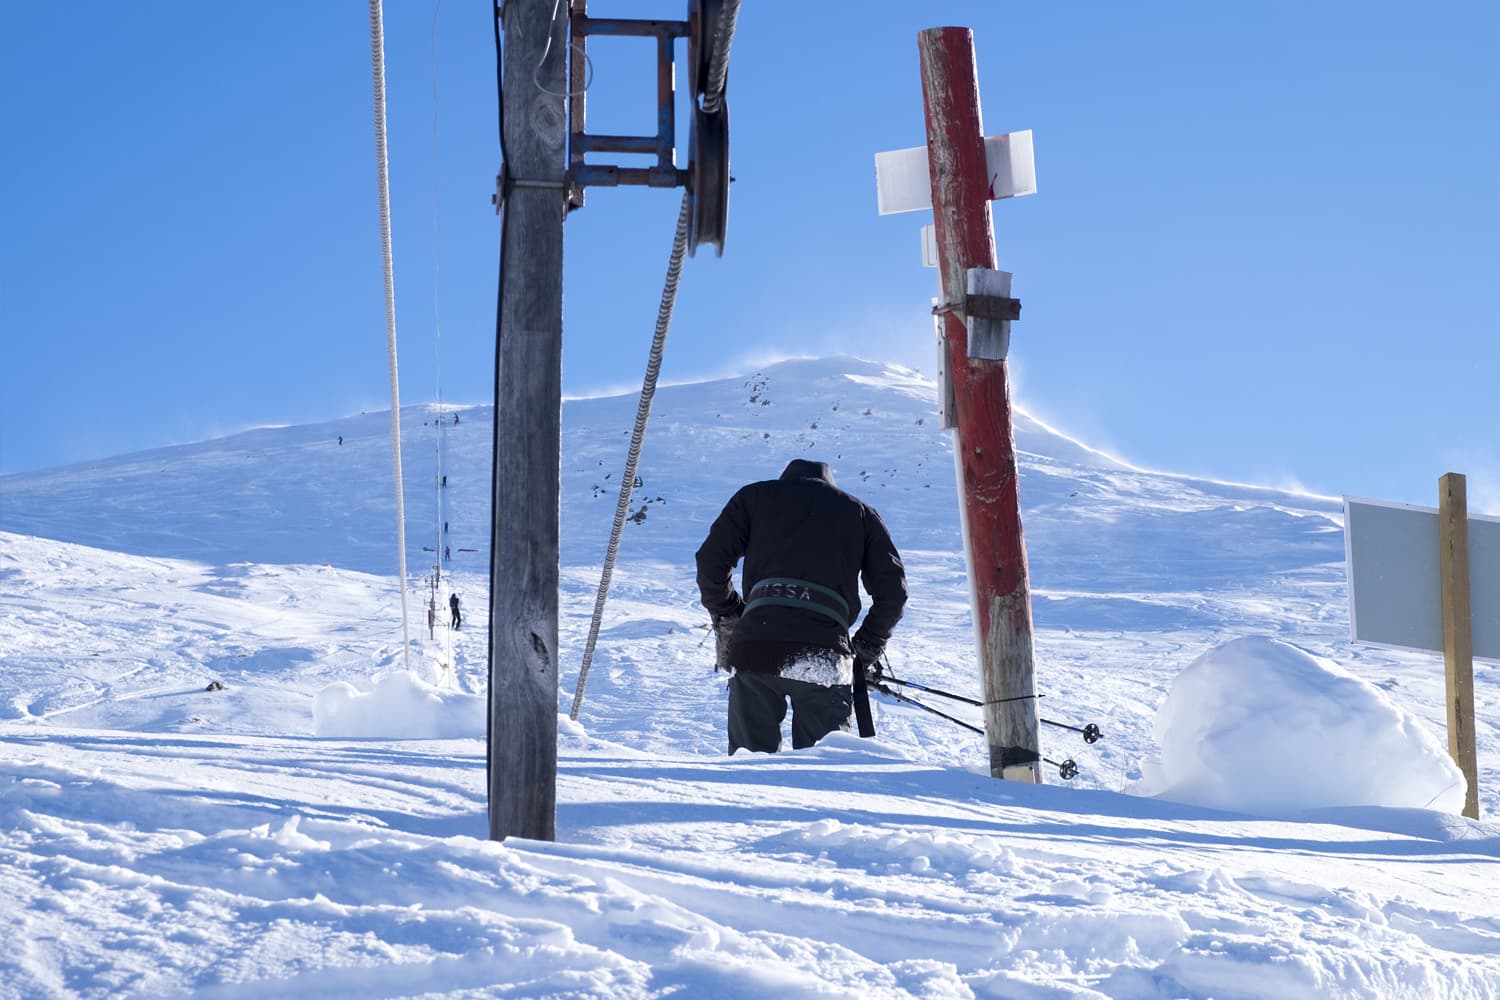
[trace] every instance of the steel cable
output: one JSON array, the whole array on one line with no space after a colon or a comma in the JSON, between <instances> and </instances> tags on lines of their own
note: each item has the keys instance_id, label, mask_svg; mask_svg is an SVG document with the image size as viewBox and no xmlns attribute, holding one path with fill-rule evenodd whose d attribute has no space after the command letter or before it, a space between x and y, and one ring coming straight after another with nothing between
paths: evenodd
<instances>
[{"instance_id":1,"label":"steel cable","mask_svg":"<svg viewBox=\"0 0 1500 1000\"><path fill-rule=\"evenodd\" d=\"M740 0L725 0L721 10L708 72L702 109L711 114L717 112L721 106L727 80L728 62L740 6Z\"/></svg>"},{"instance_id":2,"label":"steel cable","mask_svg":"<svg viewBox=\"0 0 1500 1000\"><path fill-rule=\"evenodd\" d=\"M680 210L657 320L623 476L614 520L570 716L574 720L578 719L588 674L596 644L620 540L632 497L639 455L657 382L666 337L669 329L691 222L691 206L689 196L684 193Z\"/></svg>"},{"instance_id":3,"label":"steel cable","mask_svg":"<svg viewBox=\"0 0 1500 1000\"><path fill-rule=\"evenodd\" d=\"M691 196L685 191L682 201L649 357L616 510L570 715L575 722L579 715L620 541L632 498L639 455L654 395L666 337L669 330L691 223ZM726 0L719 18L703 103L704 110L713 113L722 106L729 56L739 11L739 0Z\"/></svg>"}]
</instances>

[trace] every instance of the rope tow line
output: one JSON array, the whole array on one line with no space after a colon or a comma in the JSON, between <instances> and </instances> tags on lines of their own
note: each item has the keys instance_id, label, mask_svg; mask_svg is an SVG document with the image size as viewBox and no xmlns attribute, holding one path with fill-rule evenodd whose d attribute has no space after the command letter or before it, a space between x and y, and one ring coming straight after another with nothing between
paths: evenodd
<instances>
[{"instance_id":1,"label":"rope tow line","mask_svg":"<svg viewBox=\"0 0 1500 1000\"><path fill-rule=\"evenodd\" d=\"M430 30L429 49L430 84L432 108L431 149L432 285L432 300L434 323L434 373L436 408L434 424L434 555L428 606L429 639L435 641L435 625L439 615L446 617L448 606L443 597L443 565L449 549L448 532L449 515L446 502L446 423L444 419L441 368L441 314L440 301L441 257L439 181L440 175L439 142L439 99L437 75L437 32L442 0L435 0ZM445 638L441 650L441 672L459 687L451 623L444 631ZM447 592L453 592L450 580Z\"/></svg>"},{"instance_id":2,"label":"rope tow line","mask_svg":"<svg viewBox=\"0 0 1500 1000\"><path fill-rule=\"evenodd\" d=\"M580 712L588 674L596 645L620 540L632 497L639 455L658 377L666 336L670 325L691 220L689 196L685 192L681 204L663 292L624 472L621 481L618 501L570 715L576 721Z\"/></svg>"},{"instance_id":3,"label":"rope tow line","mask_svg":"<svg viewBox=\"0 0 1500 1000\"><path fill-rule=\"evenodd\" d=\"M659 309L624 472L620 482L620 492L570 714L572 721L578 719L601 624L618 549L633 492L639 455L651 409L666 338L670 327L682 266L692 224L692 193L685 191L680 208ZM712 113L721 108L727 76L728 61L741 0L726 0L720 12L703 101L703 110Z\"/></svg>"},{"instance_id":4,"label":"rope tow line","mask_svg":"<svg viewBox=\"0 0 1500 1000\"><path fill-rule=\"evenodd\" d=\"M702 109L709 114L717 113L721 108L727 80L728 62L735 32L741 0L725 0L721 9L708 71Z\"/></svg>"},{"instance_id":5,"label":"rope tow line","mask_svg":"<svg viewBox=\"0 0 1500 1000\"><path fill-rule=\"evenodd\" d=\"M389 197L382 0L369 0L370 17L372 81L382 256L383 263L386 334L391 403L392 442L397 524L397 539L401 611L403 668L410 672L410 645L406 585L407 578L403 488L400 436L400 412L390 206Z\"/></svg>"}]
</instances>

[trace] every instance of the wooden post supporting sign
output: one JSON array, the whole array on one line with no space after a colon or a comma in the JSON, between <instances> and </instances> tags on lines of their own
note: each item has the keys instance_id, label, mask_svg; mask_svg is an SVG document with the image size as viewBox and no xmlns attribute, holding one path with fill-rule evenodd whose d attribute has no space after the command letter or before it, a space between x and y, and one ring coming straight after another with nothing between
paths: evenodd
<instances>
[{"instance_id":1,"label":"wooden post supporting sign","mask_svg":"<svg viewBox=\"0 0 1500 1000\"><path fill-rule=\"evenodd\" d=\"M505 42L501 270L497 325L490 590L488 775L489 836L496 841L510 836L555 840L559 581L562 261L565 190L567 19L555 17L555 0L506 0L502 12Z\"/></svg>"},{"instance_id":2,"label":"wooden post supporting sign","mask_svg":"<svg viewBox=\"0 0 1500 1000\"><path fill-rule=\"evenodd\" d=\"M931 194L943 298L945 355L956 411L955 447L962 493L961 502L982 671L991 774L1009 779L1038 782L1040 763L1031 612L1026 555L1021 527L1017 470L1004 346L993 336L977 352L970 349L969 324L969 294L971 269L995 270L996 254L989 201L993 195L981 119L972 32L965 28L944 27L921 31L919 41Z\"/></svg>"},{"instance_id":3,"label":"wooden post supporting sign","mask_svg":"<svg viewBox=\"0 0 1500 1000\"><path fill-rule=\"evenodd\" d=\"M1446 711L1449 753L1467 783L1462 815L1479 818L1479 794L1473 664L1475 659L1500 662L1500 517L1468 513L1466 478L1455 472L1440 477L1438 508L1346 497L1344 502L1346 551L1352 641L1443 654L1445 666Z\"/></svg>"},{"instance_id":4,"label":"wooden post supporting sign","mask_svg":"<svg viewBox=\"0 0 1500 1000\"><path fill-rule=\"evenodd\" d=\"M1468 782L1463 815L1478 819L1478 781L1473 684L1473 645L1471 623L1468 523L1466 476L1448 472L1439 480L1439 557L1449 752Z\"/></svg>"}]
</instances>

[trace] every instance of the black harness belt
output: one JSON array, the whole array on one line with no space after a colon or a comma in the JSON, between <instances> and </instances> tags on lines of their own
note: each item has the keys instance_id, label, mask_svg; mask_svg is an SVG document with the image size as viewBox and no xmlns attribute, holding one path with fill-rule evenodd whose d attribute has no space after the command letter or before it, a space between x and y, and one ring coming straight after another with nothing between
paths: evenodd
<instances>
[{"instance_id":1,"label":"black harness belt","mask_svg":"<svg viewBox=\"0 0 1500 1000\"><path fill-rule=\"evenodd\" d=\"M770 606L794 607L823 615L837 621L846 633L850 626L848 605L842 597L833 589L807 581L789 578L766 578L757 582L749 593L744 613L748 614L755 609Z\"/></svg>"},{"instance_id":2,"label":"black harness belt","mask_svg":"<svg viewBox=\"0 0 1500 1000\"><path fill-rule=\"evenodd\" d=\"M798 608L823 615L837 622L847 634L850 627L848 604L836 591L813 582L790 578L766 578L757 582L750 590L744 612L748 614L758 607L781 606ZM855 713L859 735L863 737L873 736L875 732L870 708L865 674L867 665L855 657L852 691Z\"/></svg>"}]
</instances>

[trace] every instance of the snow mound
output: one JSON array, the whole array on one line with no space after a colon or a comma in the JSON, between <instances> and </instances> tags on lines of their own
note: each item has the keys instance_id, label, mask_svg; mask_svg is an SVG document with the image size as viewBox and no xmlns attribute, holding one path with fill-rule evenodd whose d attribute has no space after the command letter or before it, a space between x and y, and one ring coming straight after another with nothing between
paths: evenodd
<instances>
[{"instance_id":1,"label":"snow mound","mask_svg":"<svg viewBox=\"0 0 1500 1000\"><path fill-rule=\"evenodd\" d=\"M1270 638L1250 637L1232 640L1203 654L1174 679L1154 722L1160 757L1143 763L1141 780L1131 788L1136 793L1221 809L1273 815L1340 806L1388 806L1461 812L1466 781L1437 738L1378 689L1331 662Z\"/></svg>"},{"instance_id":2,"label":"snow mound","mask_svg":"<svg viewBox=\"0 0 1500 1000\"><path fill-rule=\"evenodd\" d=\"M486 702L479 696L436 688L409 671L390 671L376 678L373 690L364 693L348 682L336 682L319 691L314 700L314 714L317 734L327 737L373 737L415 739L467 738L484 735L486 724Z\"/></svg>"}]
</instances>

